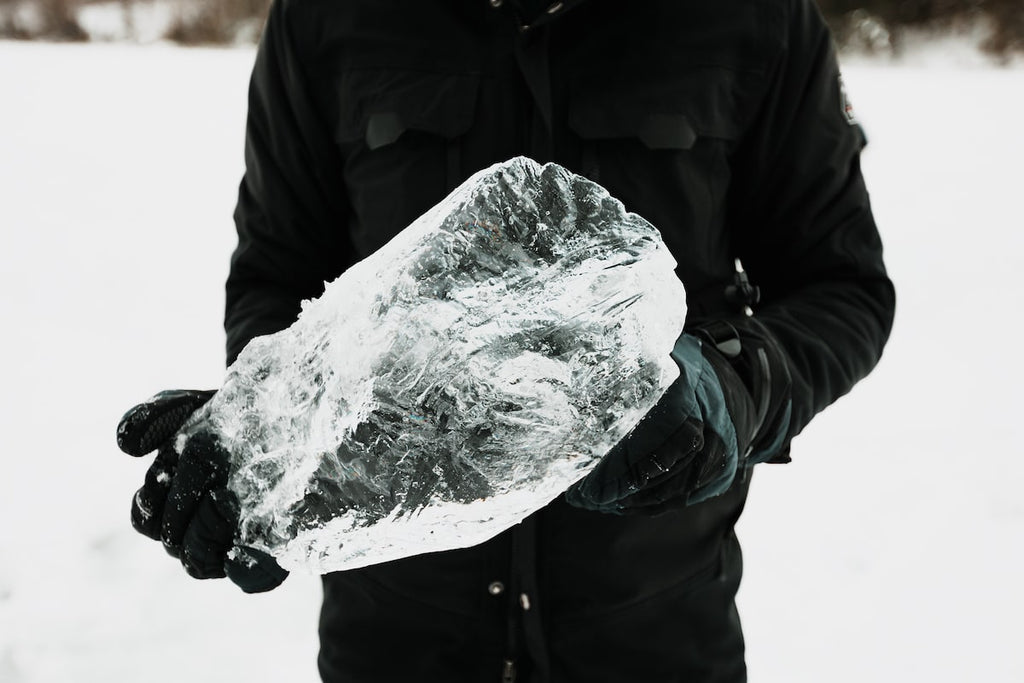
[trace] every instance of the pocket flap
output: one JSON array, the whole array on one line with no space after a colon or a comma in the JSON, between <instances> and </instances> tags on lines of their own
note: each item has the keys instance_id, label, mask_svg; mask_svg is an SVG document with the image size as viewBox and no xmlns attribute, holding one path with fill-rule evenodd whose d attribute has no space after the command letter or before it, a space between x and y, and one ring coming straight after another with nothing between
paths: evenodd
<instances>
[{"instance_id":1,"label":"pocket flap","mask_svg":"<svg viewBox=\"0 0 1024 683\"><path fill-rule=\"evenodd\" d=\"M473 123L479 80L479 74L447 74L385 68L352 70L342 73L338 87L343 94L335 134L336 141L350 143L362 139L371 150L396 142L406 130L418 130L449 138L457 137L467 132Z\"/></svg>"},{"instance_id":2,"label":"pocket flap","mask_svg":"<svg viewBox=\"0 0 1024 683\"><path fill-rule=\"evenodd\" d=\"M575 106L570 113L570 127L581 137L588 139L604 139L628 137L636 137L650 149L690 149L697 139L697 135L687 116L683 114L647 114L636 111L618 111L614 108L602 108L595 106Z\"/></svg>"},{"instance_id":3,"label":"pocket flap","mask_svg":"<svg viewBox=\"0 0 1024 683\"><path fill-rule=\"evenodd\" d=\"M597 82L580 80L573 84L569 105L569 125L578 136L587 139L635 138L651 149L690 149L700 137L734 140L739 136L740 127L733 94L734 76L709 69L693 74L682 74L652 82Z\"/></svg>"}]
</instances>

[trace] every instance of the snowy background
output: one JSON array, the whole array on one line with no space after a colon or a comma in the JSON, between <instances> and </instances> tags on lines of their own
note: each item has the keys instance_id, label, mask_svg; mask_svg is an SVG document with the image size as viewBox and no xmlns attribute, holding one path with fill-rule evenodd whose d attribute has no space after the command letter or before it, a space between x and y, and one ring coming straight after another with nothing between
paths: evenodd
<instances>
[{"instance_id":1,"label":"snowy background","mask_svg":"<svg viewBox=\"0 0 1024 683\"><path fill-rule=\"evenodd\" d=\"M0 682L314 681L319 582L299 575L265 596L244 596L227 581L193 582L154 544L132 532L127 505L149 462L123 456L114 446L114 427L125 408L162 388L219 386L222 375L222 287L235 237L230 217L242 168L243 121L252 48L206 50L118 45L47 45L0 42L0 530ZM876 373L813 423L794 445L792 465L759 467L740 530L747 564L739 605L746 625L751 683L902 681L1024 682L1024 581L1024 399L1024 353L1018 348L1024 292L1019 264L1024 245L1024 67L995 68L956 42L913 51L897 64L849 59L843 71L852 100L872 142L863 161L900 301L894 336Z\"/></svg>"}]
</instances>

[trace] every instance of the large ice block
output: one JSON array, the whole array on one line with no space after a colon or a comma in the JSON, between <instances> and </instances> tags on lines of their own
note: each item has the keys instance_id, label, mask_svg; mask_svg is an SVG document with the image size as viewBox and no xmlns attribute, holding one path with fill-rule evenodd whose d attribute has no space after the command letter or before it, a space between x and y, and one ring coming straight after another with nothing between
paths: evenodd
<instances>
[{"instance_id":1,"label":"large ice block","mask_svg":"<svg viewBox=\"0 0 1024 683\"><path fill-rule=\"evenodd\" d=\"M594 183L555 164L542 165L521 157L481 170L378 251L329 284L321 298L305 302L297 322L281 332L252 340L230 368L223 387L179 434L179 447L196 431L213 432L231 456L230 486L242 506L237 543L272 553L285 568L324 572L352 568L425 552L469 546L486 540L548 503L583 475L649 411L679 372L669 354L683 326L686 296L658 231Z\"/></svg>"}]
</instances>

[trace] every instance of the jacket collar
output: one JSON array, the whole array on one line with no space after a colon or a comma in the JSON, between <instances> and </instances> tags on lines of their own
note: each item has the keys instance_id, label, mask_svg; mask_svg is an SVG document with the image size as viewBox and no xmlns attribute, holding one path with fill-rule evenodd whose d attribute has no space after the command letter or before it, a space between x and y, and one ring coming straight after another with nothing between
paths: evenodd
<instances>
[{"instance_id":1,"label":"jacket collar","mask_svg":"<svg viewBox=\"0 0 1024 683\"><path fill-rule=\"evenodd\" d=\"M588 0L503 0L517 19L521 30L525 32L552 22Z\"/></svg>"}]
</instances>

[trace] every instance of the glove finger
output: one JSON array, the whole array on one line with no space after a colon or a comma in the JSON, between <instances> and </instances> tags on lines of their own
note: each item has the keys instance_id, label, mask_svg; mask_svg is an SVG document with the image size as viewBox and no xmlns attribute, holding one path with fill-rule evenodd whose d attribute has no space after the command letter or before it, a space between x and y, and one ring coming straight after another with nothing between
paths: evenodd
<instances>
[{"instance_id":1,"label":"glove finger","mask_svg":"<svg viewBox=\"0 0 1024 683\"><path fill-rule=\"evenodd\" d=\"M232 548L237 522L237 514L234 507L229 503L230 494L223 490L216 490L204 496L193 518L186 531L182 542L180 559L187 573L196 579L222 578L226 576L225 563L228 552Z\"/></svg>"},{"instance_id":2,"label":"glove finger","mask_svg":"<svg viewBox=\"0 0 1024 683\"><path fill-rule=\"evenodd\" d=\"M633 493L653 474L666 471L656 460L649 455L638 460L628 445L621 443L608 453L586 477L569 489L565 496L569 503L578 507L600 511L608 511L616 509L618 502Z\"/></svg>"},{"instance_id":3,"label":"glove finger","mask_svg":"<svg viewBox=\"0 0 1024 683\"><path fill-rule=\"evenodd\" d=\"M271 555L255 549L247 547L237 547L229 556L225 566L227 576L246 593L254 593L265 592L277 587L287 578L289 572L283 569Z\"/></svg>"},{"instance_id":4,"label":"glove finger","mask_svg":"<svg viewBox=\"0 0 1024 683\"><path fill-rule=\"evenodd\" d=\"M203 498L210 490L223 487L227 480L227 456L212 434L202 432L196 434L189 439L179 460L167 497L162 518L160 536L165 548L174 556L179 556L184 537Z\"/></svg>"},{"instance_id":5,"label":"glove finger","mask_svg":"<svg viewBox=\"0 0 1024 683\"><path fill-rule=\"evenodd\" d=\"M131 522L136 531L154 540L160 540L160 526L167 497L175 471L178 457L176 452L171 448L162 448L153 463L147 471L143 485L133 497L131 509Z\"/></svg>"},{"instance_id":6,"label":"glove finger","mask_svg":"<svg viewBox=\"0 0 1024 683\"><path fill-rule=\"evenodd\" d=\"M671 507L670 503L678 503L675 507L681 507L685 505L686 499L685 495L691 485L694 476L691 468L686 468L682 471L674 471L667 474L634 493L618 501L618 513L623 514L643 514L648 515L655 514Z\"/></svg>"},{"instance_id":7,"label":"glove finger","mask_svg":"<svg viewBox=\"0 0 1024 683\"><path fill-rule=\"evenodd\" d=\"M577 506L604 511L630 505L646 497L641 494L649 488L663 488L663 484L677 478L679 468L688 468L690 462L703 446L702 424L696 419L689 417L656 448L641 454L637 448L650 449L649 442L640 443L627 438L608 453L588 476L570 490L566 497L569 503ZM652 495L659 497L667 494L663 492ZM666 491L676 489L670 486Z\"/></svg>"},{"instance_id":8,"label":"glove finger","mask_svg":"<svg viewBox=\"0 0 1024 683\"><path fill-rule=\"evenodd\" d=\"M117 442L120 449L124 452L135 457L140 457L158 448L174 435L195 411L212 398L216 391L178 390L162 391L147 401L131 408L121 419L117 428Z\"/></svg>"},{"instance_id":9,"label":"glove finger","mask_svg":"<svg viewBox=\"0 0 1024 683\"><path fill-rule=\"evenodd\" d=\"M735 461L728 458L725 446L715 434L711 432L702 450L693 454L688 464L676 467L671 476L651 484L621 502L624 514L635 512L652 515L668 510L696 504L725 491L733 480L735 472Z\"/></svg>"},{"instance_id":10,"label":"glove finger","mask_svg":"<svg viewBox=\"0 0 1024 683\"><path fill-rule=\"evenodd\" d=\"M566 498L569 503L581 508L594 509L605 506L615 501L622 495L622 491L629 486L629 468L626 460L627 456L621 442L605 455L588 475L571 487L566 493Z\"/></svg>"},{"instance_id":11,"label":"glove finger","mask_svg":"<svg viewBox=\"0 0 1024 683\"><path fill-rule=\"evenodd\" d=\"M683 456L674 453L670 455L659 453L652 454L648 461L649 470L637 477L648 477L642 485L633 488L614 500L590 508L598 511L624 515L637 514L649 515L656 514L669 507L685 505L685 495L696 476L694 472L696 468L692 464L699 454L691 451ZM657 463L674 462L671 469ZM675 505L666 505L666 504L679 502Z\"/></svg>"},{"instance_id":12,"label":"glove finger","mask_svg":"<svg viewBox=\"0 0 1024 683\"><path fill-rule=\"evenodd\" d=\"M702 424L693 418L687 418L683 425L678 429L662 444L642 458L636 459L632 466L631 474L633 485L622 498L624 499L658 486L665 482L677 480L681 471L686 470L703 445Z\"/></svg>"},{"instance_id":13,"label":"glove finger","mask_svg":"<svg viewBox=\"0 0 1024 683\"><path fill-rule=\"evenodd\" d=\"M687 466L694 456L704 448L704 425L697 417L687 417L683 422L653 453L661 467L668 472L672 472ZM651 483L661 475L653 473L647 478Z\"/></svg>"}]
</instances>

